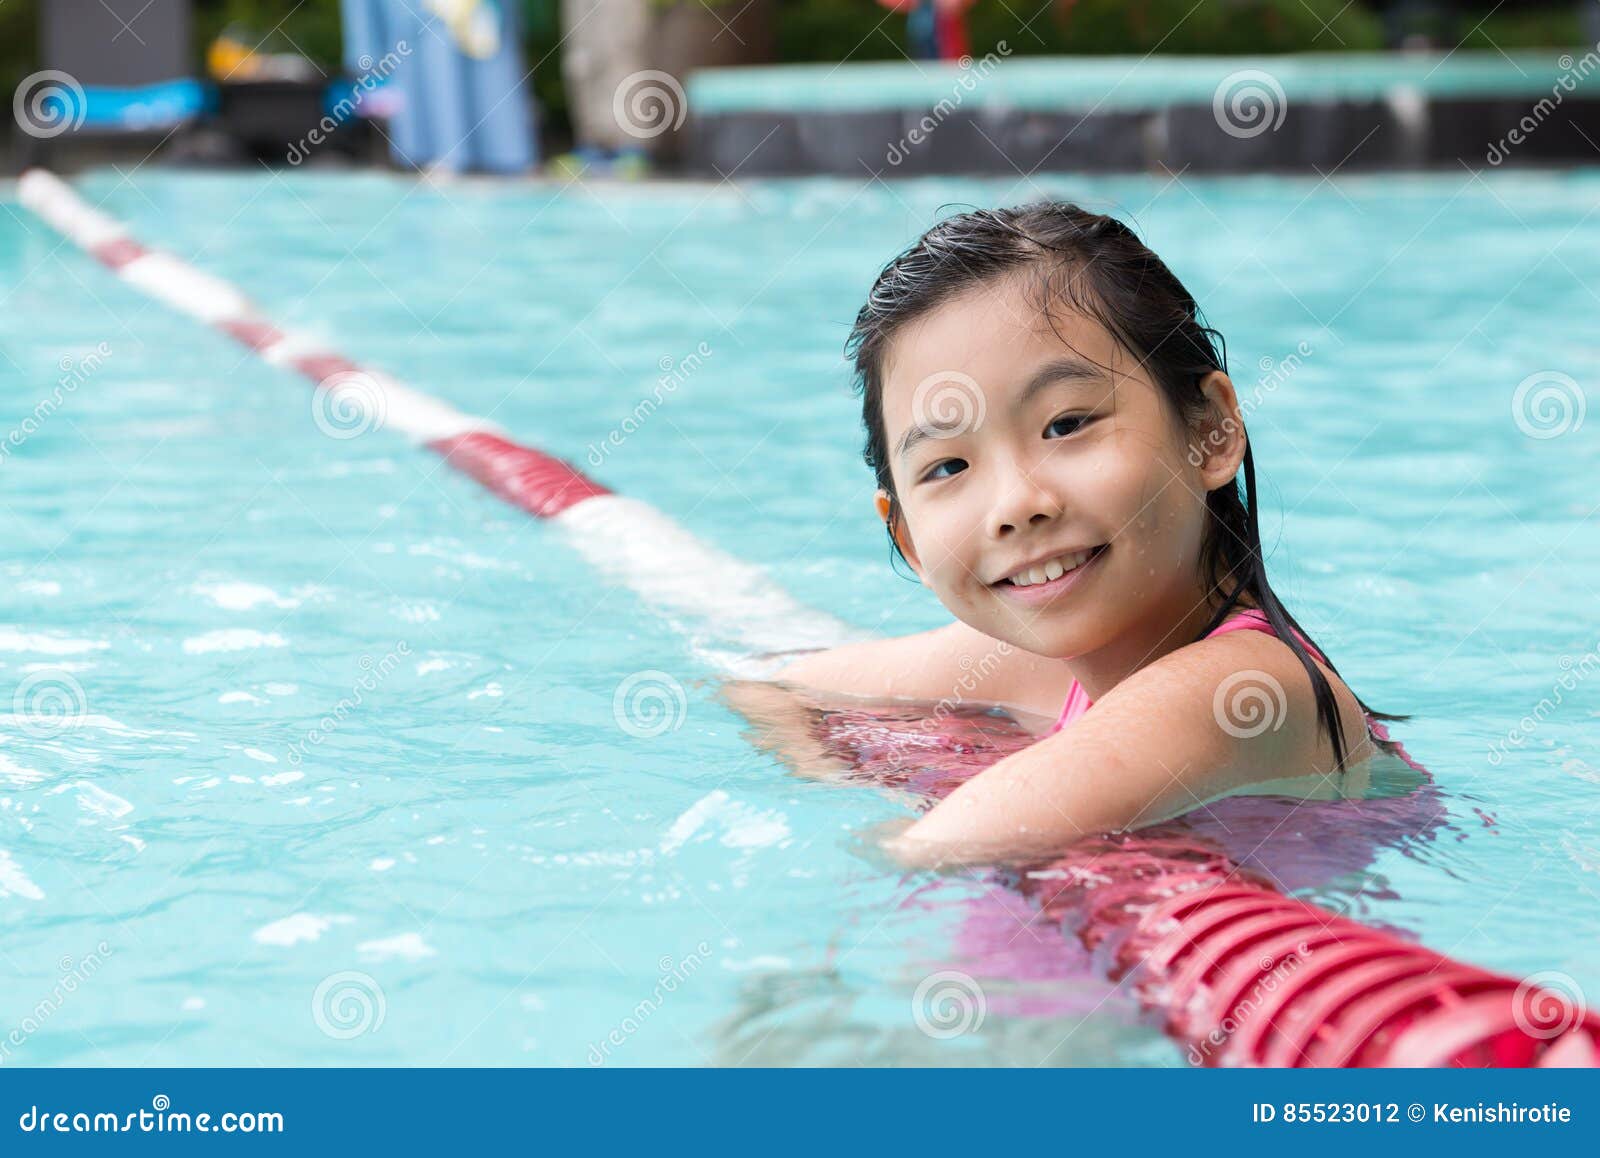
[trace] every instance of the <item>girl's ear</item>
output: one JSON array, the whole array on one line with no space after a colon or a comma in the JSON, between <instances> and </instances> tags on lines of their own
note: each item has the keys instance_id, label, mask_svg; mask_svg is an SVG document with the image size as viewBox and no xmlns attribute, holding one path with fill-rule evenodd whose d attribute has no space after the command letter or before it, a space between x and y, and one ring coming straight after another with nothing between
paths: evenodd
<instances>
[{"instance_id":1,"label":"girl's ear","mask_svg":"<svg viewBox=\"0 0 1600 1158\"><path fill-rule=\"evenodd\" d=\"M889 528L902 555L922 580L920 564L909 535L906 531L903 520L899 518L892 518L893 510L892 500L886 491L879 489L875 496L875 506L879 516Z\"/></svg>"},{"instance_id":2,"label":"girl's ear","mask_svg":"<svg viewBox=\"0 0 1600 1158\"><path fill-rule=\"evenodd\" d=\"M1207 412L1199 427L1194 432L1189 451L1189 463L1200 471L1205 490L1209 492L1233 481L1243 461L1247 445L1247 438L1243 418L1234 387L1229 376L1220 371L1211 371L1201 382L1201 389L1208 403Z\"/></svg>"}]
</instances>

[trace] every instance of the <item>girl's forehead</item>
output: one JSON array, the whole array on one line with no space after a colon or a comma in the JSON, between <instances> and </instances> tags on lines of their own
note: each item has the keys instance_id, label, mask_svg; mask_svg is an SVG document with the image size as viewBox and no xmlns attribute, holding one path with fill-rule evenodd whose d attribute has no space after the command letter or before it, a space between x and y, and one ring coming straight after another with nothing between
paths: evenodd
<instances>
[{"instance_id":1,"label":"girl's forehead","mask_svg":"<svg viewBox=\"0 0 1600 1158\"><path fill-rule=\"evenodd\" d=\"M973 289L905 325L890 343L885 357L884 404L886 412L908 408L919 385L935 375L968 377L986 391L1020 388L1038 366L1069 354L1115 372L1125 369L1126 361L1120 346L1096 318L1062 307L1046 315L1037 300L1013 282Z\"/></svg>"}]
</instances>

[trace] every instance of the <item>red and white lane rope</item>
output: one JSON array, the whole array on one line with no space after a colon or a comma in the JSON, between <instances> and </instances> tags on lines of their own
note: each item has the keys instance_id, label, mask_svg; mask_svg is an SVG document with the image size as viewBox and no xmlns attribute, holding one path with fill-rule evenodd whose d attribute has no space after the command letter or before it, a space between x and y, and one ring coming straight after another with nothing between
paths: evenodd
<instances>
[{"instance_id":1,"label":"red and white lane rope","mask_svg":"<svg viewBox=\"0 0 1600 1158\"><path fill-rule=\"evenodd\" d=\"M761 569L703 543L651 505L615 494L563 460L513 441L493 423L476 417L273 323L238 288L136 240L123 223L91 207L65 182L45 170L25 172L18 184L22 203L69 240L145 294L236 339L269 363L297 371L323 392L338 393L329 403L347 411L341 417L391 428L443 456L446 462L507 502L569 531L572 545L605 579L634 591L693 639L699 652L734 673L760 676L776 665L760 655L836 645L866 636L834 617L799 603Z\"/></svg>"}]
</instances>

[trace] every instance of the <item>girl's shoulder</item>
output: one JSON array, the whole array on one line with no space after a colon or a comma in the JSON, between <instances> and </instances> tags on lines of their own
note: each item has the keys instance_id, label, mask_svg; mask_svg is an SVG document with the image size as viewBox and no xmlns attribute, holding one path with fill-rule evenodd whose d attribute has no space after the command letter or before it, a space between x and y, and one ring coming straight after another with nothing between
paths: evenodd
<instances>
[{"instance_id":1,"label":"girl's shoulder","mask_svg":"<svg viewBox=\"0 0 1600 1158\"><path fill-rule=\"evenodd\" d=\"M1290 714L1316 719L1313 686L1301 661L1274 630L1264 614L1252 608L1230 617L1204 638L1184 650L1192 653L1212 690L1212 709L1219 725L1229 731L1249 731L1258 727L1280 729ZM1298 630L1295 634L1328 684L1337 705L1349 764L1353 764L1375 753L1370 722L1354 692L1330 666L1325 655ZM1330 772L1333 768L1333 748L1322 728L1314 727L1314 766Z\"/></svg>"}]
</instances>

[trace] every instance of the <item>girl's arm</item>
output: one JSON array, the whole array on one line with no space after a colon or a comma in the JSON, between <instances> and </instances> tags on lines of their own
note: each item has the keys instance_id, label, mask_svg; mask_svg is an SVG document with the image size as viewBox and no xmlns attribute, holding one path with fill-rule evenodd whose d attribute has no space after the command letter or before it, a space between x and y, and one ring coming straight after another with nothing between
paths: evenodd
<instances>
[{"instance_id":1,"label":"girl's arm","mask_svg":"<svg viewBox=\"0 0 1600 1158\"><path fill-rule=\"evenodd\" d=\"M1252 783L1311 774L1318 779L1303 790L1334 780L1332 746L1318 725L1310 680L1292 651L1277 638L1258 632L1236 632L1183 647L1128 676L1073 724L980 772L890 844L890 851L907 864L921 866L1023 859L1049 854L1087 835L1139 826L1175 816ZM1373 754L1360 707L1341 680L1324 669L1339 703L1349 768Z\"/></svg>"},{"instance_id":2,"label":"girl's arm","mask_svg":"<svg viewBox=\"0 0 1600 1158\"><path fill-rule=\"evenodd\" d=\"M936 630L895 638L868 640L816 652L791 662L775 674L775 679L824 692L881 699L904 698L932 703L945 702L1001 704L1055 717L1070 685L1070 676L1059 661L1046 659L987 636L957 620Z\"/></svg>"},{"instance_id":3,"label":"girl's arm","mask_svg":"<svg viewBox=\"0 0 1600 1158\"><path fill-rule=\"evenodd\" d=\"M798 690L773 682L749 680L729 680L721 685L720 694L725 703L750 723L749 738L754 747L771 752L801 775L825 780L846 769L846 765L822 746L811 727L819 706Z\"/></svg>"},{"instance_id":4,"label":"girl's arm","mask_svg":"<svg viewBox=\"0 0 1600 1158\"><path fill-rule=\"evenodd\" d=\"M849 768L839 757L826 751L816 737L814 725L819 712L854 701L882 707L895 699L931 705L940 701L999 703L1018 681L1018 661L1037 659L983 635L958 621L945 627L907 636L860 641L803 655L782 667L768 680L729 680L721 686L721 699L750 722L749 740L757 747L772 752L802 776L829 777Z\"/></svg>"},{"instance_id":5,"label":"girl's arm","mask_svg":"<svg viewBox=\"0 0 1600 1158\"><path fill-rule=\"evenodd\" d=\"M751 723L749 738L755 746L772 752L802 775L828 778L852 767L818 741L815 725L820 711L854 705L882 709L907 700L933 712L938 705L1003 704L1029 729L1039 732L1054 718L1065 695L1063 666L995 640L958 621L935 630L902 637L868 640L810 653L788 663L768 680L730 680L721 685L721 699Z\"/></svg>"}]
</instances>

